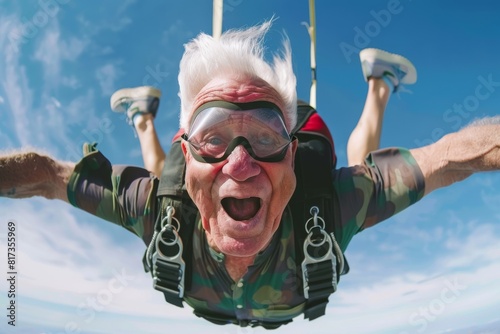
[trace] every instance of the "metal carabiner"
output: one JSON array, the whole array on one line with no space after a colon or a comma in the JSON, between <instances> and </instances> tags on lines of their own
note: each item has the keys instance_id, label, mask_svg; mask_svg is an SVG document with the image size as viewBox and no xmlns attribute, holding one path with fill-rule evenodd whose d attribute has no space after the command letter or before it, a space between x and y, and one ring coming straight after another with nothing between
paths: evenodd
<instances>
[{"instance_id":1,"label":"metal carabiner","mask_svg":"<svg viewBox=\"0 0 500 334\"><path fill-rule=\"evenodd\" d=\"M166 284L162 284L161 280L165 280L167 275L169 278L169 283L177 283L177 287L178 291L174 291L182 298L184 293L185 269L186 265L182 257L183 251L183 244L178 232L180 225L178 220L173 215L175 211L172 207L167 208L167 216L163 219L161 223L167 222L158 234L155 241L156 248L152 258L153 268L153 275L154 287L155 289L167 292L173 292ZM166 249L171 250L176 253L173 255L166 254ZM177 227L172 223L173 221L176 223ZM160 280L159 276L163 276Z\"/></svg>"},{"instance_id":2,"label":"metal carabiner","mask_svg":"<svg viewBox=\"0 0 500 334\"><path fill-rule=\"evenodd\" d=\"M328 261L332 267L333 272L332 279L332 287L336 290L337 283L336 264L337 259L333 250L334 245L331 236L324 230L325 226L324 220L318 216L319 210L317 207L313 206L310 211L313 216L306 222L305 227L308 234L303 244L304 259L301 264L303 279L303 285L304 295L307 300L309 297L309 277L310 275L308 266ZM310 254L310 248L319 249L319 247L323 247L326 242L327 244L327 250L322 250L323 256L317 256ZM312 239L316 229L318 229L323 239L319 242ZM315 225L308 229L308 224L312 219ZM318 219L322 222L323 226L318 223Z\"/></svg>"}]
</instances>

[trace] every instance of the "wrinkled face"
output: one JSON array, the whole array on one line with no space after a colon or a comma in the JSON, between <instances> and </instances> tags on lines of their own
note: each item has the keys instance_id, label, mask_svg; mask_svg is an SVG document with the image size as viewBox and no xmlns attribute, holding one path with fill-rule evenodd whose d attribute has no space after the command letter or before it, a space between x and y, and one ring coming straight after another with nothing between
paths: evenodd
<instances>
[{"instance_id":1,"label":"wrinkled face","mask_svg":"<svg viewBox=\"0 0 500 334\"><path fill-rule=\"evenodd\" d=\"M255 160L243 146L237 146L224 161L213 163L200 162L193 158L187 142L183 140L182 145L186 160L186 183L189 194L199 209L209 244L214 249L227 255L242 257L253 256L265 248L278 228L285 207L292 195L296 184L293 163L297 142L293 141L288 147L284 160L277 162L263 162ZM253 79L215 78L200 91L196 98L193 110L210 101L221 100L236 103L244 103L256 101L266 101L274 103L283 110L284 105L276 91L264 81ZM245 126L240 135L245 136Z\"/></svg>"}]
</instances>

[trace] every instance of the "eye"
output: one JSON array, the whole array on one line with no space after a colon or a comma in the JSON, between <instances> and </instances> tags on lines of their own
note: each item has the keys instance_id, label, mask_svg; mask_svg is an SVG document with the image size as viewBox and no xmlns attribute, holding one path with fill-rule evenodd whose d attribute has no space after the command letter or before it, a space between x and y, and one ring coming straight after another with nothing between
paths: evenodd
<instances>
[{"instance_id":1,"label":"eye","mask_svg":"<svg viewBox=\"0 0 500 334\"><path fill-rule=\"evenodd\" d=\"M278 133L274 131L264 130L255 134L253 138L256 143L263 146L278 146L282 143L283 139Z\"/></svg>"},{"instance_id":2,"label":"eye","mask_svg":"<svg viewBox=\"0 0 500 334\"><path fill-rule=\"evenodd\" d=\"M221 138L217 137L211 137L206 140L205 145L216 146L218 146L223 144L223 140Z\"/></svg>"},{"instance_id":3,"label":"eye","mask_svg":"<svg viewBox=\"0 0 500 334\"><path fill-rule=\"evenodd\" d=\"M206 137L201 145L200 144L201 148L202 154L205 154L213 156L217 156L223 153L224 153L225 150L227 146L227 142L222 137L213 135L212 136Z\"/></svg>"},{"instance_id":4,"label":"eye","mask_svg":"<svg viewBox=\"0 0 500 334\"><path fill-rule=\"evenodd\" d=\"M276 141L274 137L267 133L265 133L258 136L257 143L262 146L266 146L275 145Z\"/></svg>"},{"instance_id":5,"label":"eye","mask_svg":"<svg viewBox=\"0 0 500 334\"><path fill-rule=\"evenodd\" d=\"M271 154L275 152L281 146L281 142L277 136L269 132L262 132L252 138L251 145L255 152L259 156L266 156Z\"/></svg>"}]
</instances>

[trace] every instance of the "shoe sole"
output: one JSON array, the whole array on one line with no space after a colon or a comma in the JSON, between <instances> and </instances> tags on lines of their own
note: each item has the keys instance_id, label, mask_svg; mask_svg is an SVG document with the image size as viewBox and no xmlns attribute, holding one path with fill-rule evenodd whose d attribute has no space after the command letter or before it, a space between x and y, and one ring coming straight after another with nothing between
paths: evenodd
<instances>
[{"instance_id":1,"label":"shoe sole","mask_svg":"<svg viewBox=\"0 0 500 334\"><path fill-rule=\"evenodd\" d=\"M147 96L151 96L159 98L161 97L161 91L153 87L149 86L142 86L140 87L130 88L126 88L118 90L111 96L110 101L111 109L116 112L123 112L119 110L116 110L121 103L132 98L142 98Z\"/></svg>"},{"instance_id":2,"label":"shoe sole","mask_svg":"<svg viewBox=\"0 0 500 334\"><path fill-rule=\"evenodd\" d=\"M417 73L416 69L412 63L406 58L400 55L387 52L383 50L373 48L369 48L361 51L359 55L362 64L365 59L378 59L390 63L397 64L407 69L405 77L401 80L401 84L414 84L417 80ZM362 65L363 74L366 80L367 75L363 66Z\"/></svg>"}]
</instances>

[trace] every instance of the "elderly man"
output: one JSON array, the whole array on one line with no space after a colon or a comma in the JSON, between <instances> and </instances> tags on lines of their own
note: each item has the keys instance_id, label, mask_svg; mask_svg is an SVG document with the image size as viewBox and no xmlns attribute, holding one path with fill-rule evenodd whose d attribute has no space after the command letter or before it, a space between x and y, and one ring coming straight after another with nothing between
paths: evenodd
<instances>
[{"instance_id":1,"label":"elderly man","mask_svg":"<svg viewBox=\"0 0 500 334\"><path fill-rule=\"evenodd\" d=\"M180 145L186 161L185 186L198 211L190 242L189 273L193 279L181 296L197 315L219 324L259 325L274 329L306 311L308 298L290 277L300 277L301 266L295 262L298 247L294 243L294 224L305 224L293 218L287 205L295 189L294 158L298 143L289 135L296 122L296 83L292 68L290 47L285 40L283 57L275 57L273 65L264 61L262 39L271 25L267 23L246 30L226 32L218 41L203 33L188 44L181 63L179 76L181 107L180 127L186 132ZM355 234L406 208L434 190L464 179L475 172L500 169L500 126L494 120L475 124L444 137L435 144L411 150L388 149L372 152L361 165L332 171L335 220L324 224L335 224L335 235L340 250L344 251ZM12 154L0 157L0 195L14 198L38 196L66 201L79 208L122 226L142 238L147 245L156 238L155 223L162 212L155 195L160 181L146 170L127 166L114 166L90 144L85 151L85 157L77 164L62 162L34 152ZM152 260L151 249L150 245L146 257Z\"/></svg>"}]
</instances>

